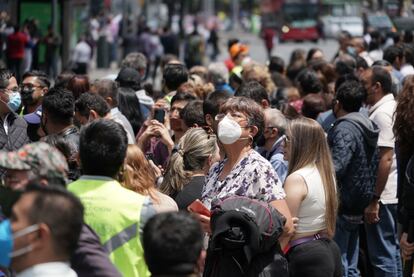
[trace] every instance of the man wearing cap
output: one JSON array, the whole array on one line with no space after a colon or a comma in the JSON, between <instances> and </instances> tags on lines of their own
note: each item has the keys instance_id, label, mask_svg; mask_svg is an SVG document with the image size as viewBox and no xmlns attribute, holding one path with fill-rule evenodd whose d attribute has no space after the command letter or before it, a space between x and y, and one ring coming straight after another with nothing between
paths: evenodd
<instances>
[{"instance_id":1,"label":"man wearing cap","mask_svg":"<svg viewBox=\"0 0 414 277\"><path fill-rule=\"evenodd\" d=\"M44 142L38 142L25 145L17 151L13 152L0 152L0 167L6 169L5 177L4 178L6 186L14 190L22 190L27 186L29 182L35 182L44 185L51 183L64 187L67 182L67 176L68 168L65 157L55 148Z\"/></svg>"},{"instance_id":2,"label":"man wearing cap","mask_svg":"<svg viewBox=\"0 0 414 277\"><path fill-rule=\"evenodd\" d=\"M237 44L232 45L229 52L230 52L230 55L236 67L237 66L241 66L244 59L248 57L249 53L249 48L247 45L239 43L235 43Z\"/></svg>"},{"instance_id":3,"label":"man wearing cap","mask_svg":"<svg viewBox=\"0 0 414 277\"><path fill-rule=\"evenodd\" d=\"M12 195L17 191L24 191L29 184L36 183L45 186L52 186L65 187L67 182L68 167L64 156L55 148L44 142L36 142L24 146L17 151L13 152L0 151L0 168L6 169L5 181L5 185L8 190L7 194ZM85 224L82 229L77 248L71 258L71 266L79 276L120 276L119 272L115 268L110 261L107 254L100 243L98 237L95 233L89 226Z\"/></svg>"},{"instance_id":4,"label":"man wearing cap","mask_svg":"<svg viewBox=\"0 0 414 277\"><path fill-rule=\"evenodd\" d=\"M16 78L7 70L4 69L0 71L0 116L1 120L0 135L0 150L12 151L17 149L29 142L26 129L27 129L27 125L25 121L14 112L20 107L21 99L18 90L18 86ZM0 168L0 177L4 176L4 170Z\"/></svg>"}]
</instances>

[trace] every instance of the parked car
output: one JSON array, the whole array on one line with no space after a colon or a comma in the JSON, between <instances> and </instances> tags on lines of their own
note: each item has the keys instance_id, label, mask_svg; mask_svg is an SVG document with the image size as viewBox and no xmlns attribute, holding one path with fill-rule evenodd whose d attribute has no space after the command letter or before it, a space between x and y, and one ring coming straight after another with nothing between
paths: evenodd
<instances>
[{"instance_id":1,"label":"parked car","mask_svg":"<svg viewBox=\"0 0 414 277\"><path fill-rule=\"evenodd\" d=\"M414 31L414 18L412 17L397 17L393 19L394 26L398 32L405 31Z\"/></svg>"},{"instance_id":2,"label":"parked car","mask_svg":"<svg viewBox=\"0 0 414 277\"><path fill-rule=\"evenodd\" d=\"M389 17L385 14L371 14L367 16L368 24L368 29L371 33L373 31L377 31L380 33L385 37L387 33L393 32L397 31L396 30L393 23Z\"/></svg>"},{"instance_id":3,"label":"parked car","mask_svg":"<svg viewBox=\"0 0 414 277\"><path fill-rule=\"evenodd\" d=\"M303 20L294 20L289 24L285 24L281 29L279 40L280 42L291 41L310 41L317 42L320 37L320 35L317 29L317 24L316 20L310 19Z\"/></svg>"},{"instance_id":4,"label":"parked car","mask_svg":"<svg viewBox=\"0 0 414 277\"><path fill-rule=\"evenodd\" d=\"M325 37L336 38L341 31L346 31L350 33L353 37L359 37L363 36L363 21L360 17L354 16L326 16L322 18L323 24L324 22L324 27Z\"/></svg>"}]
</instances>

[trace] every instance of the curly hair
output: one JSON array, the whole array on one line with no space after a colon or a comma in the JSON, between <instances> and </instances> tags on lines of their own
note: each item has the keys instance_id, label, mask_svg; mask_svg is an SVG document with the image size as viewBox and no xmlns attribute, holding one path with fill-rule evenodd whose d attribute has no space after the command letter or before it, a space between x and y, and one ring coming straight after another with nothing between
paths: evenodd
<instances>
[{"instance_id":1,"label":"curly hair","mask_svg":"<svg viewBox=\"0 0 414 277\"><path fill-rule=\"evenodd\" d=\"M256 64L250 64L243 68L242 76L243 74L243 80L244 82L255 81L259 82L266 90L268 94L269 94L273 93L276 89L276 87L272 80L272 79L267 67L262 65Z\"/></svg>"},{"instance_id":2,"label":"curly hair","mask_svg":"<svg viewBox=\"0 0 414 277\"><path fill-rule=\"evenodd\" d=\"M414 138L414 120L413 122L414 114L414 76L409 76L405 79L403 88L401 92L397 98L397 104L395 112L395 120L393 128L395 138L402 151L413 149L412 142Z\"/></svg>"}]
</instances>

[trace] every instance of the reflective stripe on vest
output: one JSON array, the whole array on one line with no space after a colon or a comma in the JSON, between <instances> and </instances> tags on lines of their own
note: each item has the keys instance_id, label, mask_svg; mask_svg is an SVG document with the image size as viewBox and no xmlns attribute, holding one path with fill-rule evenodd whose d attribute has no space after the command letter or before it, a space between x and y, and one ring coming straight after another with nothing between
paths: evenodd
<instances>
[{"instance_id":1,"label":"reflective stripe on vest","mask_svg":"<svg viewBox=\"0 0 414 277\"><path fill-rule=\"evenodd\" d=\"M84 220L98 235L104 248L108 251L110 259L123 276L128 277L144 277L149 276L149 272L145 263L142 245L139 236L139 229L141 217L141 212L145 197L122 187L121 184L114 180L97 180L89 178L82 178L68 185L68 190L79 197L85 208Z\"/></svg>"},{"instance_id":2,"label":"reflective stripe on vest","mask_svg":"<svg viewBox=\"0 0 414 277\"><path fill-rule=\"evenodd\" d=\"M107 242L105 242L103 246L105 250L109 253L113 252L114 251L118 248L132 239L136 238L137 232L137 228L138 230L137 224L132 224L132 225L126 228L119 233L110 238Z\"/></svg>"}]
</instances>

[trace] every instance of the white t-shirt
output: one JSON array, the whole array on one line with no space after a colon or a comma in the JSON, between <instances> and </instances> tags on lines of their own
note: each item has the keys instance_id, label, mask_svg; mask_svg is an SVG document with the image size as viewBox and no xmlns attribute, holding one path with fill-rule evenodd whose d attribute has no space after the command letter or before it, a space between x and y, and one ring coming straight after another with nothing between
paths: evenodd
<instances>
[{"instance_id":1,"label":"white t-shirt","mask_svg":"<svg viewBox=\"0 0 414 277\"><path fill-rule=\"evenodd\" d=\"M325 217L326 211L326 205L325 192L323 182L319 171L315 165L309 165L296 171L291 174L297 174L301 176L304 180L307 187L307 195L303 200L299 208L297 217L299 218L298 225L296 229L296 233L301 234L299 233L317 232L323 230L327 228Z\"/></svg>"},{"instance_id":2,"label":"white t-shirt","mask_svg":"<svg viewBox=\"0 0 414 277\"><path fill-rule=\"evenodd\" d=\"M130 123L126 117L120 112L118 108L112 108L110 112L111 118L113 120L123 126L127 134L128 140L128 144L135 144L135 137L133 129Z\"/></svg>"},{"instance_id":3,"label":"white t-shirt","mask_svg":"<svg viewBox=\"0 0 414 277\"><path fill-rule=\"evenodd\" d=\"M378 147L388 147L394 149L395 143L395 139L392 128L394 123L394 113L396 106L396 102L393 95L391 93L386 95L372 107L370 108L369 113L369 117L378 127L380 131L378 141ZM393 159L388 178L386 185L383 192L382 192L380 201L384 204L394 204L398 203L397 194L397 175L396 156L394 151Z\"/></svg>"},{"instance_id":4,"label":"white t-shirt","mask_svg":"<svg viewBox=\"0 0 414 277\"><path fill-rule=\"evenodd\" d=\"M405 77L409 75L413 75L414 73L414 67L410 64L406 64L402 66L400 70L401 74Z\"/></svg>"},{"instance_id":5,"label":"white t-shirt","mask_svg":"<svg viewBox=\"0 0 414 277\"><path fill-rule=\"evenodd\" d=\"M46 263L38 264L24 270L16 275L18 277L52 277L56 276L65 277L76 277L78 276L75 271L70 268L69 263L61 262L50 262Z\"/></svg>"},{"instance_id":6,"label":"white t-shirt","mask_svg":"<svg viewBox=\"0 0 414 277\"><path fill-rule=\"evenodd\" d=\"M74 62L79 63L89 63L91 59L91 55L92 51L90 46L89 45L89 44L84 41L80 41L76 46L74 50L73 59Z\"/></svg>"}]
</instances>

